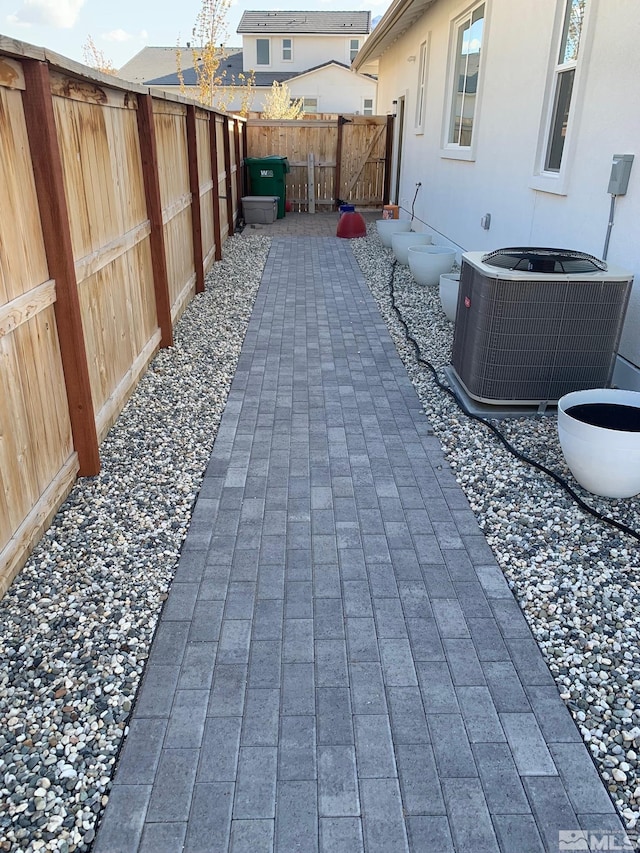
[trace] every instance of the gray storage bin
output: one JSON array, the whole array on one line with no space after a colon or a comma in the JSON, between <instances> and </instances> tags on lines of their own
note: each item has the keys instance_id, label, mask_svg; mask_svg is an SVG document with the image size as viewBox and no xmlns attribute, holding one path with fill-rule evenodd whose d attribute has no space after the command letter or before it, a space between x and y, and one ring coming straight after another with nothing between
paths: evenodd
<instances>
[{"instance_id":1,"label":"gray storage bin","mask_svg":"<svg viewBox=\"0 0 640 853\"><path fill-rule=\"evenodd\" d=\"M272 223L277 219L279 198L276 196L247 196L242 198L243 212L245 223L250 224L268 224Z\"/></svg>"}]
</instances>

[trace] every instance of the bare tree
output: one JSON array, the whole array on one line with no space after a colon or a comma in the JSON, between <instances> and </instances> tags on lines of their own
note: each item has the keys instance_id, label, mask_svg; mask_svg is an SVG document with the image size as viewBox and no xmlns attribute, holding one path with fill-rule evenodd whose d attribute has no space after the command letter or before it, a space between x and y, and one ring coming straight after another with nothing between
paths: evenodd
<instances>
[{"instance_id":1,"label":"bare tree","mask_svg":"<svg viewBox=\"0 0 640 853\"><path fill-rule=\"evenodd\" d=\"M253 71L226 78L220 67L227 55L224 44L228 34L226 18L232 0L203 0L192 31L192 41L186 46L190 53L195 76L196 99L202 104L225 112L236 94L241 96L241 114L246 115L250 110L255 88L255 75ZM185 81L182 59L183 50L178 46L177 56L178 76L182 93L187 93L188 87Z\"/></svg>"},{"instance_id":2,"label":"bare tree","mask_svg":"<svg viewBox=\"0 0 640 853\"><path fill-rule=\"evenodd\" d=\"M288 85L285 83L280 83L273 81L271 90L265 97L262 113L262 117L272 119L297 119L302 117L303 111L303 99L292 99Z\"/></svg>"},{"instance_id":3,"label":"bare tree","mask_svg":"<svg viewBox=\"0 0 640 853\"><path fill-rule=\"evenodd\" d=\"M91 35L89 33L85 42L82 47L84 61L86 65L99 71L107 74L116 75L117 72L111 60L107 58L102 50L98 49Z\"/></svg>"}]
</instances>

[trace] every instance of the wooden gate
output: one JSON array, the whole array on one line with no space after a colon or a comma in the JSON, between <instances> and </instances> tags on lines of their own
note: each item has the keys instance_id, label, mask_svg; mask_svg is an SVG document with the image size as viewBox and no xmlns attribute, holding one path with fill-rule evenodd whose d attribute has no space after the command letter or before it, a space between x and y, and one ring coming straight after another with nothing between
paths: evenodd
<instances>
[{"instance_id":1,"label":"wooden gate","mask_svg":"<svg viewBox=\"0 0 640 853\"><path fill-rule=\"evenodd\" d=\"M345 115L333 120L249 120L247 124L247 157L262 157L276 155L287 157L291 171L287 176L287 199L295 211L331 210L346 201L359 207L380 207L389 201L391 149L393 116L375 116Z\"/></svg>"}]
</instances>

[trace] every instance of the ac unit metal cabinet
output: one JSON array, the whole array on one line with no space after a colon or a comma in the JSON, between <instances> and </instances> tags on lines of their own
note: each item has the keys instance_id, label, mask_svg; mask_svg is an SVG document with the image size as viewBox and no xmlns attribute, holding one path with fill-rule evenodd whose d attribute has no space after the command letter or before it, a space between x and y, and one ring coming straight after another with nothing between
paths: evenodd
<instances>
[{"instance_id":1,"label":"ac unit metal cabinet","mask_svg":"<svg viewBox=\"0 0 640 853\"><path fill-rule=\"evenodd\" d=\"M524 270L503 267L513 261L508 252L560 252L565 250L505 250L485 255L478 252L464 253L463 258L451 365L455 377L470 397L482 403L536 405L554 403L566 393L586 388L607 387L610 383L633 279L630 273L593 258L601 267L585 272L586 264L564 262L560 268L584 270L576 272L558 272L558 263L546 259L541 262L526 260ZM567 253L584 258L592 257L579 253Z\"/></svg>"}]
</instances>

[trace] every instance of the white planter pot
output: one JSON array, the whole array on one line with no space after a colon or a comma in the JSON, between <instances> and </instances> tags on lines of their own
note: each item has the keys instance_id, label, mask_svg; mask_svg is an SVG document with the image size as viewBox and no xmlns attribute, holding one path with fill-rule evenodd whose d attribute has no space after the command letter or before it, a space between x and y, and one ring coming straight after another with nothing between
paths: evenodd
<instances>
[{"instance_id":1,"label":"white planter pot","mask_svg":"<svg viewBox=\"0 0 640 853\"><path fill-rule=\"evenodd\" d=\"M425 286L433 286L438 284L440 275L450 272L455 260L455 251L446 246L431 246L427 245L408 247L408 262L410 270L416 283Z\"/></svg>"},{"instance_id":2,"label":"white planter pot","mask_svg":"<svg viewBox=\"0 0 640 853\"><path fill-rule=\"evenodd\" d=\"M427 245L432 243L431 235L424 234L410 231L392 234L391 247L399 264L408 265L408 250L410 246L419 245Z\"/></svg>"},{"instance_id":3,"label":"white planter pot","mask_svg":"<svg viewBox=\"0 0 640 853\"><path fill-rule=\"evenodd\" d=\"M439 294L442 307L447 319L451 322L455 322L456 318L460 275L459 273L446 273L439 276Z\"/></svg>"},{"instance_id":4,"label":"white planter pot","mask_svg":"<svg viewBox=\"0 0 640 853\"><path fill-rule=\"evenodd\" d=\"M393 234L405 232L409 232L411 228L411 224L409 220L390 219L378 219L376 224L379 236L384 246L391 249L391 241Z\"/></svg>"},{"instance_id":5,"label":"white planter pot","mask_svg":"<svg viewBox=\"0 0 640 853\"><path fill-rule=\"evenodd\" d=\"M561 446L567 464L578 483L594 494L612 498L626 498L640 493L640 392L615 389L590 389L566 394L558 402L558 433ZM609 417L602 421L603 410L594 409L594 404L606 404ZM635 430L631 428L634 424L622 421L625 410L621 407L629 407L626 411L635 425ZM571 407L587 406L587 410L570 412ZM590 423L577 417L586 418Z\"/></svg>"}]
</instances>

